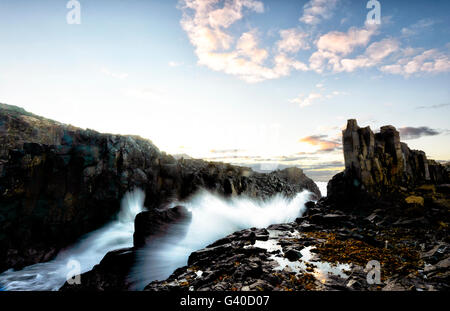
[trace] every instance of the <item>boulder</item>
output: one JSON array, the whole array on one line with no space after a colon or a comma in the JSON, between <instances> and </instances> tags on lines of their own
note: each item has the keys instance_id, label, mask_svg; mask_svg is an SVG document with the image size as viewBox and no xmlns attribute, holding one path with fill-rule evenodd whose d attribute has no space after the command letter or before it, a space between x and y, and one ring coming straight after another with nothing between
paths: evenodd
<instances>
[{"instance_id":1,"label":"boulder","mask_svg":"<svg viewBox=\"0 0 450 311\"><path fill-rule=\"evenodd\" d=\"M302 254L298 251L293 249L289 249L284 253L284 257L285 257L290 261L296 261L302 257Z\"/></svg>"},{"instance_id":2,"label":"boulder","mask_svg":"<svg viewBox=\"0 0 450 311\"><path fill-rule=\"evenodd\" d=\"M134 245L135 247L139 247L143 246L156 236L163 236L168 234L170 229L176 224L187 227L191 221L192 217L192 213L187 210L184 206L177 206L162 211L158 210L153 210L142 212L135 217L135 231L133 235Z\"/></svg>"},{"instance_id":3,"label":"boulder","mask_svg":"<svg viewBox=\"0 0 450 311\"><path fill-rule=\"evenodd\" d=\"M91 291L120 291L128 289L130 285L127 280L129 272L135 261L135 254L132 248L125 248L107 253L100 263L97 265L90 271L80 275L80 284L70 284L66 282L61 288L60 291L70 292Z\"/></svg>"}]
</instances>

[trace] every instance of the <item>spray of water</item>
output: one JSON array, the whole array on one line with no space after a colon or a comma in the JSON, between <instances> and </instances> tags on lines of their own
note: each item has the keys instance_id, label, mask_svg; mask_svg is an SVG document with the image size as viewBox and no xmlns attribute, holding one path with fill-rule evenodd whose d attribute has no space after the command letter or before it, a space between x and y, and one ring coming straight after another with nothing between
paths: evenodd
<instances>
[{"instance_id":1,"label":"spray of water","mask_svg":"<svg viewBox=\"0 0 450 311\"><path fill-rule=\"evenodd\" d=\"M107 252L114 250L133 246L134 220L135 216L143 210L143 206L145 195L141 190L136 190L125 195L121 203L121 208L117 220L107 225L100 229L90 233L81 238L76 244L60 252L54 260L44 263L40 263L26 267L18 272L11 269L0 274L0 288L10 291L45 291L58 290L66 281L68 277L72 277L73 268L67 263L74 261L80 263L80 273L86 272L92 269L94 265L99 263Z\"/></svg>"},{"instance_id":2,"label":"spray of water","mask_svg":"<svg viewBox=\"0 0 450 311\"><path fill-rule=\"evenodd\" d=\"M322 197L326 197L327 195L327 186L328 182L316 182L318 181L315 182L319 189L321 193Z\"/></svg>"},{"instance_id":3,"label":"spray of water","mask_svg":"<svg viewBox=\"0 0 450 311\"><path fill-rule=\"evenodd\" d=\"M129 276L129 280L135 290L143 289L145 285L152 281L165 279L177 268L186 264L189 254L204 247L220 238L239 230L254 227L264 228L272 224L289 222L294 220L302 214L305 208L304 203L310 199L311 193L305 191L290 199L278 195L267 201L255 200L243 196L227 199L206 191L201 191L186 202L173 202L174 206L179 204L183 205L192 212L192 220L190 224L172 224L168 234L154 239L145 247L137 251L136 262ZM80 263L81 273L91 270L94 265L98 264L107 252L122 248L131 247L133 243L134 221L136 215L143 210L144 194L140 189L126 195L123 200L122 207L117 220L96 231L90 233L73 246L59 253L55 259L49 262L36 264L19 271L9 270L0 275L0 288L23 291L34 290L58 290L70 276L71 267L66 264L74 259Z\"/></svg>"},{"instance_id":4,"label":"spray of water","mask_svg":"<svg viewBox=\"0 0 450 311\"><path fill-rule=\"evenodd\" d=\"M206 191L202 191L186 202L179 202L175 203L186 206L192 213L192 222L185 227L176 225L171 229L171 235L152 241L149 245L138 251L137 261L129 277L130 283L134 284L133 289L139 290L152 281L166 279L176 268L186 265L189 254L196 250L200 249L223 237L236 231L252 227L263 228L273 224L284 223L293 221L305 211L305 203L311 198L311 193L306 191L298 194L291 199L278 195L267 201L263 201L247 198L242 196L229 199L223 198Z\"/></svg>"}]
</instances>

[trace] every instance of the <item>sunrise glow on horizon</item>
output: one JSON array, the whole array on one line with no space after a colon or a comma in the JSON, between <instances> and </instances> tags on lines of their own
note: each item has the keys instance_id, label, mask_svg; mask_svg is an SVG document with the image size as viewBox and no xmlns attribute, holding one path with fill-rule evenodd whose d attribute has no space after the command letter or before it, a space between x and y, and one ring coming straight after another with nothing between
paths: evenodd
<instances>
[{"instance_id":1,"label":"sunrise glow on horizon","mask_svg":"<svg viewBox=\"0 0 450 311\"><path fill-rule=\"evenodd\" d=\"M369 126L376 132L380 126L391 124L399 128L403 140L413 149L424 150L431 159L450 161L450 144L448 122L450 103L450 25L448 16L450 1L381 1L380 24L367 23L367 1L325 0L271 1L241 0L219 1L213 0L127 1L126 6L120 1L80 1L80 24L68 24L66 1L47 0L33 1L18 0L0 3L0 35L3 47L0 52L0 102L21 107L31 112L57 121L103 132L138 135L152 140L158 148L168 153L256 167L299 166L323 181L344 168L340 134L348 119L357 119L360 126Z\"/></svg>"}]
</instances>

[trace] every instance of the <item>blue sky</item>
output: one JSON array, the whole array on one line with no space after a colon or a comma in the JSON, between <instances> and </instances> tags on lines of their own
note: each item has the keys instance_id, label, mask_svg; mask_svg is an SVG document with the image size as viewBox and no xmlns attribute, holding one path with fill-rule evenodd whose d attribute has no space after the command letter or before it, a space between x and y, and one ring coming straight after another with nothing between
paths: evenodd
<instances>
[{"instance_id":1,"label":"blue sky","mask_svg":"<svg viewBox=\"0 0 450 311\"><path fill-rule=\"evenodd\" d=\"M325 179L342 168L342 152L340 148L340 133L348 118L356 118L361 126L369 125L375 130L386 123L401 128L402 138L412 148L425 150L430 158L450 161L449 126L450 44L449 1L379 1L381 8L381 25L366 24L367 0L264 1L246 0L119 1L79 0L81 24L67 24L66 0L14 1L0 0L0 102L20 106L32 112L63 122L104 132L140 135L150 139L163 150L171 153L255 165L297 165Z\"/></svg>"}]
</instances>

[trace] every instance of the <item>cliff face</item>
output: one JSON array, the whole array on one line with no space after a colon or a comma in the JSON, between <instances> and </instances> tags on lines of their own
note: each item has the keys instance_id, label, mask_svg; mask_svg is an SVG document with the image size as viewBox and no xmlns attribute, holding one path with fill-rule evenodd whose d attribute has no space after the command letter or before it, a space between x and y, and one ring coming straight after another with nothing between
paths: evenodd
<instances>
[{"instance_id":1,"label":"cliff face","mask_svg":"<svg viewBox=\"0 0 450 311\"><path fill-rule=\"evenodd\" d=\"M379 133L374 134L370 127L360 128L357 124L356 120L348 120L347 127L343 132L343 144L345 164L345 171L343 175L347 176L347 179L352 179L353 186L366 190L372 194L379 196L386 193L396 191L401 187L409 189L425 183L438 184L450 182L449 175L445 167L434 161L427 159L426 155L423 151L411 150L406 144L401 142L399 132L392 126L382 126ZM339 179L340 175L334 178L334 180ZM334 189L330 189L332 193Z\"/></svg>"},{"instance_id":2,"label":"cliff face","mask_svg":"<svg viewBox=\"0 0 450 311\"><path fill-rule=\"evenodd\" d=\"M200 160L179 160L162 152L150 141L136 136L124 136L100 133L90 130L84 130L40 117L13 106L0 105L0 271L13 267L17 268L50 259L62 248L72 243L83 234L96 229L111 219L119 211L121 199L125 193L136 187L142 188L146 195L145 207L156 208L175 198L182 199L192 194L200 188L210 189L224 195L246 195L265 198L279 192L289 196L307 188L320 198L320 192L314 182L304 175L302 170L294 168L265 174L255 173L251 169L220 163L211 163Z\"/></svg>"},{"instance_id":3,"label":"cliff face","mask_svg":"<svg viewBox=\"0 0 450 311\"><path fill-rule=\"evenodd\" d=\"M289 290L368 290L373 291L390 290L448 290L450 282L450 248L449 241L450 207L448 170L434 161L428 160L424 152L409 149L406 144L401 143L398 131L392 126L382 127L380 133L374 134L369 127L359 128L355 120L349 120L343 136L345 171L334 176L328 184L328 196L315 203L308 204L306 213L291 223L270 225L267 229L255 228L239 231L217 241L203 249L192 253L186 266L178 268L167 280L150 282L145 289L152 291L181 291L228 290L232 291ZM367 263L377 260L381 268L380 283L368 284ZM342 264L348 264L348 270L343 275L324 268L328 264L338 267Z\"/></svg>"}]
</instances>

